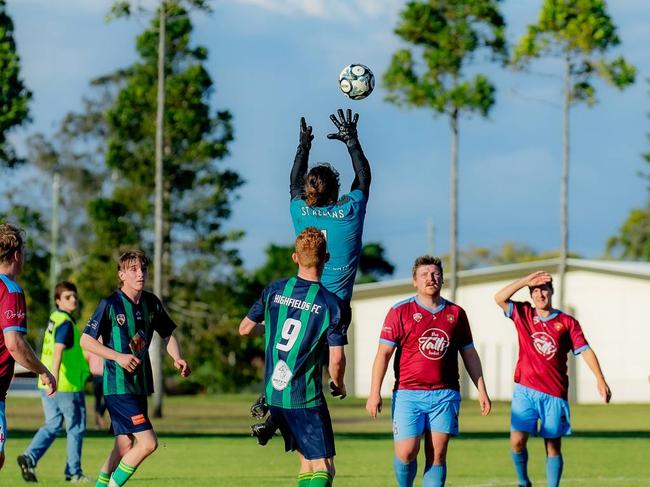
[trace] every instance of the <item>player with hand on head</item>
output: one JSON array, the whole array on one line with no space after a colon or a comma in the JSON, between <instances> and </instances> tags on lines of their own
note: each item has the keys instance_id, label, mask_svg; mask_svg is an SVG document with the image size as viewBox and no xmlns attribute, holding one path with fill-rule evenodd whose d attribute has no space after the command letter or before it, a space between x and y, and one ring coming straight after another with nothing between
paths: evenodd
<instances>
[{"instance_id":1,"label":"player with hand on head","mask_svg":"<svg viewBox=\"0 0 650 487\"><path fill-rule=\"evenodd\" d=\"M260 297L240 323L239 331L241 335L256 336L265 335L265 395L274 424L278 426L284 438L286 451L297 451L300 461L298 487L331 487L335 473L334 466L335 447L331 420L322 389L321 368L325 350L329 351L330 390L333 395L343 398L346 394L344 382L345 365L344 340L339 301L336 295L326 289L320 280L328 256L324 235L317 228L307 228L297 236L292 260L299 266L297 276L276 281L267 286Z\"/></svg>"},{"instance_id":2,"label":"player with hand on head","mask_svg":"<svg viewBox=\"0 0 650 487\"><path fill-rule=\"evenodd\" d=\"M527 471L528 454L527 443L530 434L544 437L547 458L546 465L548 487L559 486L563 468L563 458L561 452L561 437L571 433L568 393L567 355L571 351L576 355L581 354L585 361L596 377L598 391L605 403L610 403L611 392L602 372L597 358L585 338L581 327L576 319L560 310L554 309L552 303L553 290L552 277L547 272L537 271L506 286L495 295L495 302L515 324L519 345L519 355L514 376L515 383L511 408L511 453L520 486L532 486ZM511 301L512 296L524 287L528 287L534 306L527 302Z\"/></svg>"},{"instance_id":3,"label":"player with hand on head","mask_svg":"<svg viewBox=\"0 0 650 487\"><path fill-rule=\"evenodd\" d=\"M46 397L52 397L57 391L57 381L47 368L38 358L25 338L27 331L27 312L24 292L20 286L15 280L22 270L24 261L24 242L22 230L12 225L4 223L0 225L0 380L0 470L3 466L5 458L4 449L7 432L7 425L5 413L5 404L6 394L13 377L15 362L38 375L40 380L44 386Z\"/></svg>"},{"instance_id":4,"label":"player with hand on head","mask_svg":"<svg viewBox=\"0 0 650 487\"><path fill-rule=\"evenodd\" d=\"M461 401L458 364L459 352L470 377L478 390L478 397L482 415L488 415L492 407L486 388L479 356L474 346L470 327L465 311L459 306L442 298L440 292L443 282L443 271L440 259L429 255L416 258L412 271L415 296L395 304L386 316L380 336L378 350L373 364L371 387L365 410L374 418L382 411L381 387L392 355L397 351L394 364L396 381L393 394L392 410L395 455L393 464L398 487L412 487L417 473L417 458L422 437L424 437L426 462L423 480L423 487L444 486L447 472L446 457L450 438L458 434L458 415Z\"/></svg>"},{"instance_id":5,"label":"player with hand on head","mask_svg":"<svg viewBox=\"0 0 650 487\"><path fill-rule=\"evenodd\" d=\"M148 351L154 331L158 332L182 377L187 377L192 371L182 356L178 342L172 334L176 326L167 313L157 296L144 290L148 274L148 260L144 253L138 250L123 252L118 261L118 277L121 283L120 289L101 301L85 328L80 345L88 352L93 353L105 359L103 376L105 401L112 423L111 429L115 437L114 447L101 468L96 487L120 487L126 484L141 463L157 449L158 441L148 416L147 405L147 396L153 392L152 371Z\"/></svg>"}]
</instances>

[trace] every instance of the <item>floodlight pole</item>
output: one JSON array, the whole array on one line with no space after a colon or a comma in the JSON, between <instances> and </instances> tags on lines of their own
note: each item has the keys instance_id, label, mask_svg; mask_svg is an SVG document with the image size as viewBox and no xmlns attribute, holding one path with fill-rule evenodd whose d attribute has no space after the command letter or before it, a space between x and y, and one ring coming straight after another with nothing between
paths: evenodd
<instances>
[{"instance_id":1,"label":"floodlight pole","mask_svg":"<svg viewBox=\"0 0 650 487\"><path fill-rule=\"evenodd\" d=\"M165 53L166 21L166 0L161 0L159 16L158 74L157 91L157 101L155 147L155 211L154 272L154 294L164 301L163 291L162 266L163 240L163 138L165 98ZM149 352L151 361L154 381L153 405L152 416L157 417L162 417L163 390L164 386L162 371L162 349L160 336L154 331Z\"/></svg>"},{"instance_id":2,"label":"floodlight pole","mask_svg":"<svg viewBox=\"0 0 650 487\"><path fill-rule=\"evenodd\" d=\"M569 117L571 97L571 67L569 55L567 54L565 61L564 93L563 108L563 159L561 176L560 199L560 205L561 241L560 254L559 277L559 289L558 304L560 309L565 309L566 289L566 279L568 252L569 243L568 236L569 231L568 202L569 166L569 160L570 154L569 149Z\"/></svg>"},{"instance_id":3,"label":"floodlight pole","mask_svg":"<svg viewBox=\"0 0 650 487\"><path fill-rule=\"evenodd\" d=\"M54 298L54 289L57 283L59 270L58 255L59 227L60 186L60 174L55 168L52 179L52 208L51 231L50 254L50 289L49 287L50 305L53 309L55 305Z\"/></svg>"}]
</instances>

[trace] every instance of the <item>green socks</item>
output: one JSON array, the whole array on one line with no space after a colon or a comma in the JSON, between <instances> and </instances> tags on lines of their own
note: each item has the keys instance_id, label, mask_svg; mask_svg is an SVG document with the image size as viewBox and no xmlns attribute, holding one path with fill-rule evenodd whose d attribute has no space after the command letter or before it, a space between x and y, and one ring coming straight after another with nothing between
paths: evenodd
<instances>
[{"instance_id":1,"label":"green socks","mask_svg":"<svg viewBox=\"0 0 650 487\"><path fill-rule=\"evenodd\" d=\"M298 476L298 487L309 487L313 476L313 472L306 472L304 473L300 473Z\"/></svg>"},{"instance_id":2,"label":"green socks","mask_svg":"<svg viewBox=\"0 0 650 487\"><path fill-rule=\"evenodd\" d=\"M109 487L122 487L136 471L136 467L132 467L128 465L121 461L119 465L112 475L110 480Z\"/></svg>"},{"instance_id":3,"label":"green socks","mask_svg":"<svg viewBox=\"0 0 650 487\"><path fill-rule=\"evenodd\" d=\"M317 471L313 473L313 476L309 484L309 487L332 487L333 477L326 471Z\"/></svg>"},{"instance_id":4,"label":"green socks","mask_svg":"<svg viewBox=\"0 0 650 487\"><path fill-rule=\"evenodd\" d=\"M110 479L110 474L107 472L103 472L103 471L99 473L95 486L96 487L104 487L108 486Z\"/></svg>"}]
</instances>

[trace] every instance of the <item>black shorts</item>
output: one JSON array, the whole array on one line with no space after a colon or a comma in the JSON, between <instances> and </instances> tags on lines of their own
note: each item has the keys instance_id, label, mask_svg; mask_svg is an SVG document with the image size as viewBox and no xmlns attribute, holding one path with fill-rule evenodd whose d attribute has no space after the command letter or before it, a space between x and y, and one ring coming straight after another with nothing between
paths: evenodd
<instances>
[{"instance_id":1,"label":"black shorts","mask_svg":"<svg viewBox=\"0 0 650 487\"><path fill-rule=\"evenodd\" d=\"M115 436L132 434L153 429L153 428L148 416L147 395L117 394L119 395L105 395L106 404L111 420L111 431Z\"/></svg>"},{"instance_id":2,"label":"black shorts","mask_svg":"<svg viewBox=\"0 0 650 487\"><path fill-rule=\"evenodd\" d=\"M335 451L334 438L331 420L327 405L324 403L319 406L310 408L288 409L271 406L270 411L275 423L279 428L285 441L285 452L297 450L307 459L311 460L335 457Z\"/></svg>"}]
</instances>

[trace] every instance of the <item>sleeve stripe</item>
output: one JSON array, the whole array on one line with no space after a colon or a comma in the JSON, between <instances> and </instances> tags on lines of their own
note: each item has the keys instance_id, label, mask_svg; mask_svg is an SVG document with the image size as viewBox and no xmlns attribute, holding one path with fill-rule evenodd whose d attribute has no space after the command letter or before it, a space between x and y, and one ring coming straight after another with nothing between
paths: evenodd
<instances>
[{"instance_id":1,"label":"sleeve stripe","mask_svg":"<svg viewBox=\"0 0 650 487\"><path fill-rule=\"evenodd\" d=\"M26 334L28 330L27 329L26 327L16 326L8 326L10 327L5 327L3 328L3 332L5 333L9 331L15 331L20 332L24 334Z\"/></svg>"},{"instance_id":2,"label":"sleeve stripe","mask_svg":"<svg viewBox=\"0 0 650 487\"><path fill-rule=\"evenodd\" d=\"M588 344L574 350L573 354L577 356L578 355L587 349L590 348Z\"/></svg>"},{"instance_id":3,"label":"sleeve stripe","mask_svg":"<svg viewBox=\"0 0 650 487\"><path fill-rule=\"evenodd\" d=\"M384 339L380 338L379 341L379 343L394 347L396 346L396 343L389 340Z\"/></svg>"},{"instance_id":4,"label":"sleeve stripe","mask_svg":"<svg viewBox=\"0 0 650 487\"><path fill-rule=\"evenodd\" d=\"M507 318L511 318L513 314L514 308L513 302L509 300L508 301L508 310L504 312L504 314Z\"/></svg>"},{"instance_id":5,"label":"sleeve stripe","mask_svg":"<svg viewBox=\"0 0 650 487\"><path fill-rule=\"evenodd\" d=\"M462 350L467 350L473 348L474 348L474 344L473 342L471 343L466 345L462 347Z\"/></svg>"}]
</instances>

